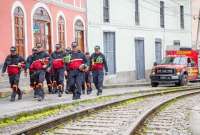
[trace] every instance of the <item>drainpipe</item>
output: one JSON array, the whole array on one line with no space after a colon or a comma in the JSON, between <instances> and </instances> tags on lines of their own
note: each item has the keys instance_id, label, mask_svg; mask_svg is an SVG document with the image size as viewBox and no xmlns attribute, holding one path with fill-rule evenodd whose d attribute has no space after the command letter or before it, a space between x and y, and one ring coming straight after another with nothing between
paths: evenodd
<instances>
[{"instance_id":1,"label":"drainpipe","mask_svg":"<svg viewBox=\"0 0 200 135\"><path fill-rule=\"evenodd\" d=\"M196 43L196 50L198 47L199 37L200 25L200 9L199 9L198 22L197 32Z\"/></svg>"}]
</instances>

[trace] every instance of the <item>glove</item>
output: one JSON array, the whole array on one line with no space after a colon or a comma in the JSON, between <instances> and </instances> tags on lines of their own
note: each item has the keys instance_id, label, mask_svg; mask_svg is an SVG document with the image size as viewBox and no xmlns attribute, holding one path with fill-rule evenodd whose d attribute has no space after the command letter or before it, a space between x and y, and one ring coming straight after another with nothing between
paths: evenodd
<instances>
[{"instance_id":1,"label":"glove","mask_svg":"<svg viewBox=\"0 0 200 135\"><path fill-rule=\"evenodd\" d=\"M68 75L67 71L64 72L65 76L69 76Z\"/></svg>"},{"instance_id":2,"label":"glove","mask_svg":"<svg viewBox=\"0 0 200 135\"><path fill-rule=\"evenodd\" d=\"M108 74L108 72L105 72L106 77Z\"/></svg>"}]
</instances>

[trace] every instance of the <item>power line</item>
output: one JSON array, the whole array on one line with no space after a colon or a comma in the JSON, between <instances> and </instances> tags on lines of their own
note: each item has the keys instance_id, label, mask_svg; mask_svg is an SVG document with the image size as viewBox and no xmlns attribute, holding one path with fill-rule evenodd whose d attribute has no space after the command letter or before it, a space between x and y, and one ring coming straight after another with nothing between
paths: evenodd
<instances>
[{"instance_id":1,"label":"power line","mask_svg":"<svg viewBox=\"0 0 200 135\"><path fill-rule=\"evenodd\" d=\"M179 13L177 12L170 11L171 8L173 10L177 9L176 8L164 6L164 8L170 9L169 10L166 11L169 12L170 12L174 14L174 13L177 14ZM150 4L155 7L160 8L160 6L158 5L154 5L156 4L149 1L143 0L143 2L145 2L149 4ZM184 15L192 17L194 17L194 15L190 14L184 13ZM168 14L167 15L172 16L176 16L178 15L174 15ZM144 6L143 5L143 7L144 7ZM151 10L151 9L150 8L150 10Z\"/></svg>"}]
</instances>

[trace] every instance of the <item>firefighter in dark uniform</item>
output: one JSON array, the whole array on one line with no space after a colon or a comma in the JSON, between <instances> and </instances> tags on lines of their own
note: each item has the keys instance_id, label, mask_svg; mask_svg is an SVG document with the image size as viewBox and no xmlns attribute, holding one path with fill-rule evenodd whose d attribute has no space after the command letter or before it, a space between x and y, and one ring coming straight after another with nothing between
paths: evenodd
<instances>
[{"instance_id":1,"label":"firefighter in dark uniform","mask_svg":"<svg viewBox=\"0 0 200 135\"><path fill-rule=\"evenodd\" d=\"M30 67L31 63L32 65L32 60L35 56L36 55L37 55L38 50L35 46L33 49L32 47L32 54L29 56L28 57L26 61L25 74L26 72L25 76L27 76L27 70L29 69L30 84L30 87L33 88L34 92L34 98L36 98L35 84L34 81L35 83L34 78L34 70L31 68Z\"/></svg>"},{"instance_id":2,"label":"firefighter in dark uniform","mask_svg":"<svg viewBox=\"0 0 200 135\"><path fill-rule=\"evenodd\" d=\"M92 82L92 74L90 68L89 67L85 69L84 76L83 91L84 93L87 88L87 95L91 94L92 90L91 84ZM90 65L90 53L88 52L86 52L85 55L86 56L88 65Z\"/></svg>"},{"instance_id":3,"label":"firefighter in dark uniform","mask_svg":"<svg viewBox=\"0 0 200 135\"><path fill-rule=\"evenodd\" d=\"M65 54L64 60L66 67L67 74L65 74L66 85L65 86L65 92L66 94L70 94L71 92L69 88L69 78L68 73L69 71L68 64L70 60L71 56L71 51L72 51L70 47L67 47L65 51L66 55Z\"/></svg>"},{"instance_id":4,"label":"firefighter in dark uniform","mask_svg":"<svg viewBox=\"0 0 200 135\"><path fill-rule=\"evenodd\" d=\"M95 53L92 54L90 60L91 68L93 77L93 81L97 90L97 96L101 95L102 93L103 86L104 74L104 67L105 69L105 75L107 75L108 71L107 63L105 57L100 51L100 46L95 46L94 51L95 49Z\"/></svg>"},{"instance_id":5,"label":"firefighter in dark uniform","mask_svg":"<svg viewBox=\"0 0 200 135\"><path fill-rule=\"evenodd\" d=\"M57 92L58 92L58 96L61 97L64 89L64 77L66 73L66 66L64 62L64 56L66 55L64 51L62 50L62 46L60 44L56 44L55 48L57 49L52 53L50 58L51 64L53 70L54 78L54 84L56 84Z\"/></svg>"},{"instance_id":6,"label":"firefighter in dark uniform","mask_svg":"<svg viewBox=\"0 0 200 135\"><path fill-rule=\"evenodd\" d=\"M2 76L4 76L4 74L6 71L7 70L9 78L10 85L12 89L11 99L10 100L11 102L15 101L15 98L17 94L18 96L18 100L21 100L22 98L22 94L23 94L19 87L19 81L20 77L21 69L25 67L25 60L20 56L16 53L16 47L11 47L10 50L11 54L6 57L2 70Z\"/></svg>"},{"instance_id":7,"label":"firefighter in dark uniform","mask_svg":"<svg viewBox=\"0 0 200 135\"><path fill-rule=\"evenodd\" d=\"M87 88L87 93L88 95L91 94L92 90L92 73L89 67L86 71L85 79ZM90 59L91 57L89 52L87 52L86 55L87 61L88 59L88 63L90 66Z\"/></svg>"},{"instance_id":8,"label":"firefighter in dark uniform","mask_svg":"<svg viewBox=\"0 0 200 135\"><path fill-rule=\"evenodd\" d=\"M47 84L49 94L54 94L53 87L53 73L52 69L47 71L46 71L45 75L45 79ZM47 51L46 53L48 53Z\"/></svg>"},{"instance_id":9,"label":"firefighter in dark uniform","mask_svg":"<svg viewBox=\"0 0 200 135\"><path fill-rule=\"evenodd\" d=\"M78 51L78 47L76 42L73 42L72 45L72 49L70 62L68 63L69 73L69 87L71 91L72 89L73 96L73 100L80 99L81 94L82 90L82 75L83 75L82 71L86 69L84 68L87 68L87 60L84 54Z\"/></svg>"},{"instance_id":10,"label":"firefighter in dark uniform","mask_svg":"<svg viewBox=\"0 0 200 135\"><path fill-rule=\"evenodd\" d=\"M48 61L49 61L49 57L48 53L46 53L43 49L43 48L41 44L37 44L36 46L38 50L38 51L34 57L32 57L32 64L30 66L31 69L33 69L34 75L35 87L36 95L38 99L38 101L42 101L44 98L44 92L43 83L45 79L45 74L48 69L49 72L50 68L50 65Z\"/></svg>"}]
</instances>

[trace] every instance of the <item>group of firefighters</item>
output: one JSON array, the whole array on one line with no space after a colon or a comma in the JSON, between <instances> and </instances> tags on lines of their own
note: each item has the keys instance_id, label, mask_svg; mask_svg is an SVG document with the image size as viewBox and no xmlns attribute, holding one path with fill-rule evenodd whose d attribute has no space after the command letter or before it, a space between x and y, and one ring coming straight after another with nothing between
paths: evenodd
<instances>
[{"instance_id":1,"label":"group of firefighters","mask_svg":"<svg viewBox=\"0 0 200 135\"><path fill-rule=\"evenodd\" d=\"M93 77L93 82L97 90L97 96L102 94L103 81L104 77L104 68L105 70L105 75L107 75L108 69L106 60L104 55L100 51L100 46L95 46L94 51L95 51L91 56L88 52L84 54L80 51L76 42L72 42L71 47L64 50L60 44L55 44L55 50L51 55L46 52L41 44L37 44L32 50L32 54L26 60L22 57L18 55L16 51L16 47L10 47L10 54L6 58L2 70L2 77L7 70L9 78L10 86L12 88L12 92L10 101L14 102L16 97L18 94L18 100L22 99L23 92L20 90L19 86L20 74L23 68L26 77L29 70L30 81L30 85L34 91L34 98L37 98L38 101L42 101L45 95L44 88L44 82L46 78L48 89L49 94L57 94L60 98L64 92L67 94L72 93L73 95L72 100L81 99L81 94L85 94L85 90L87 89L87 94L91 94L92 90L91 84ZM65 91L64 88L64 80L66 80Z\"/></svg>"}]
</instances>

